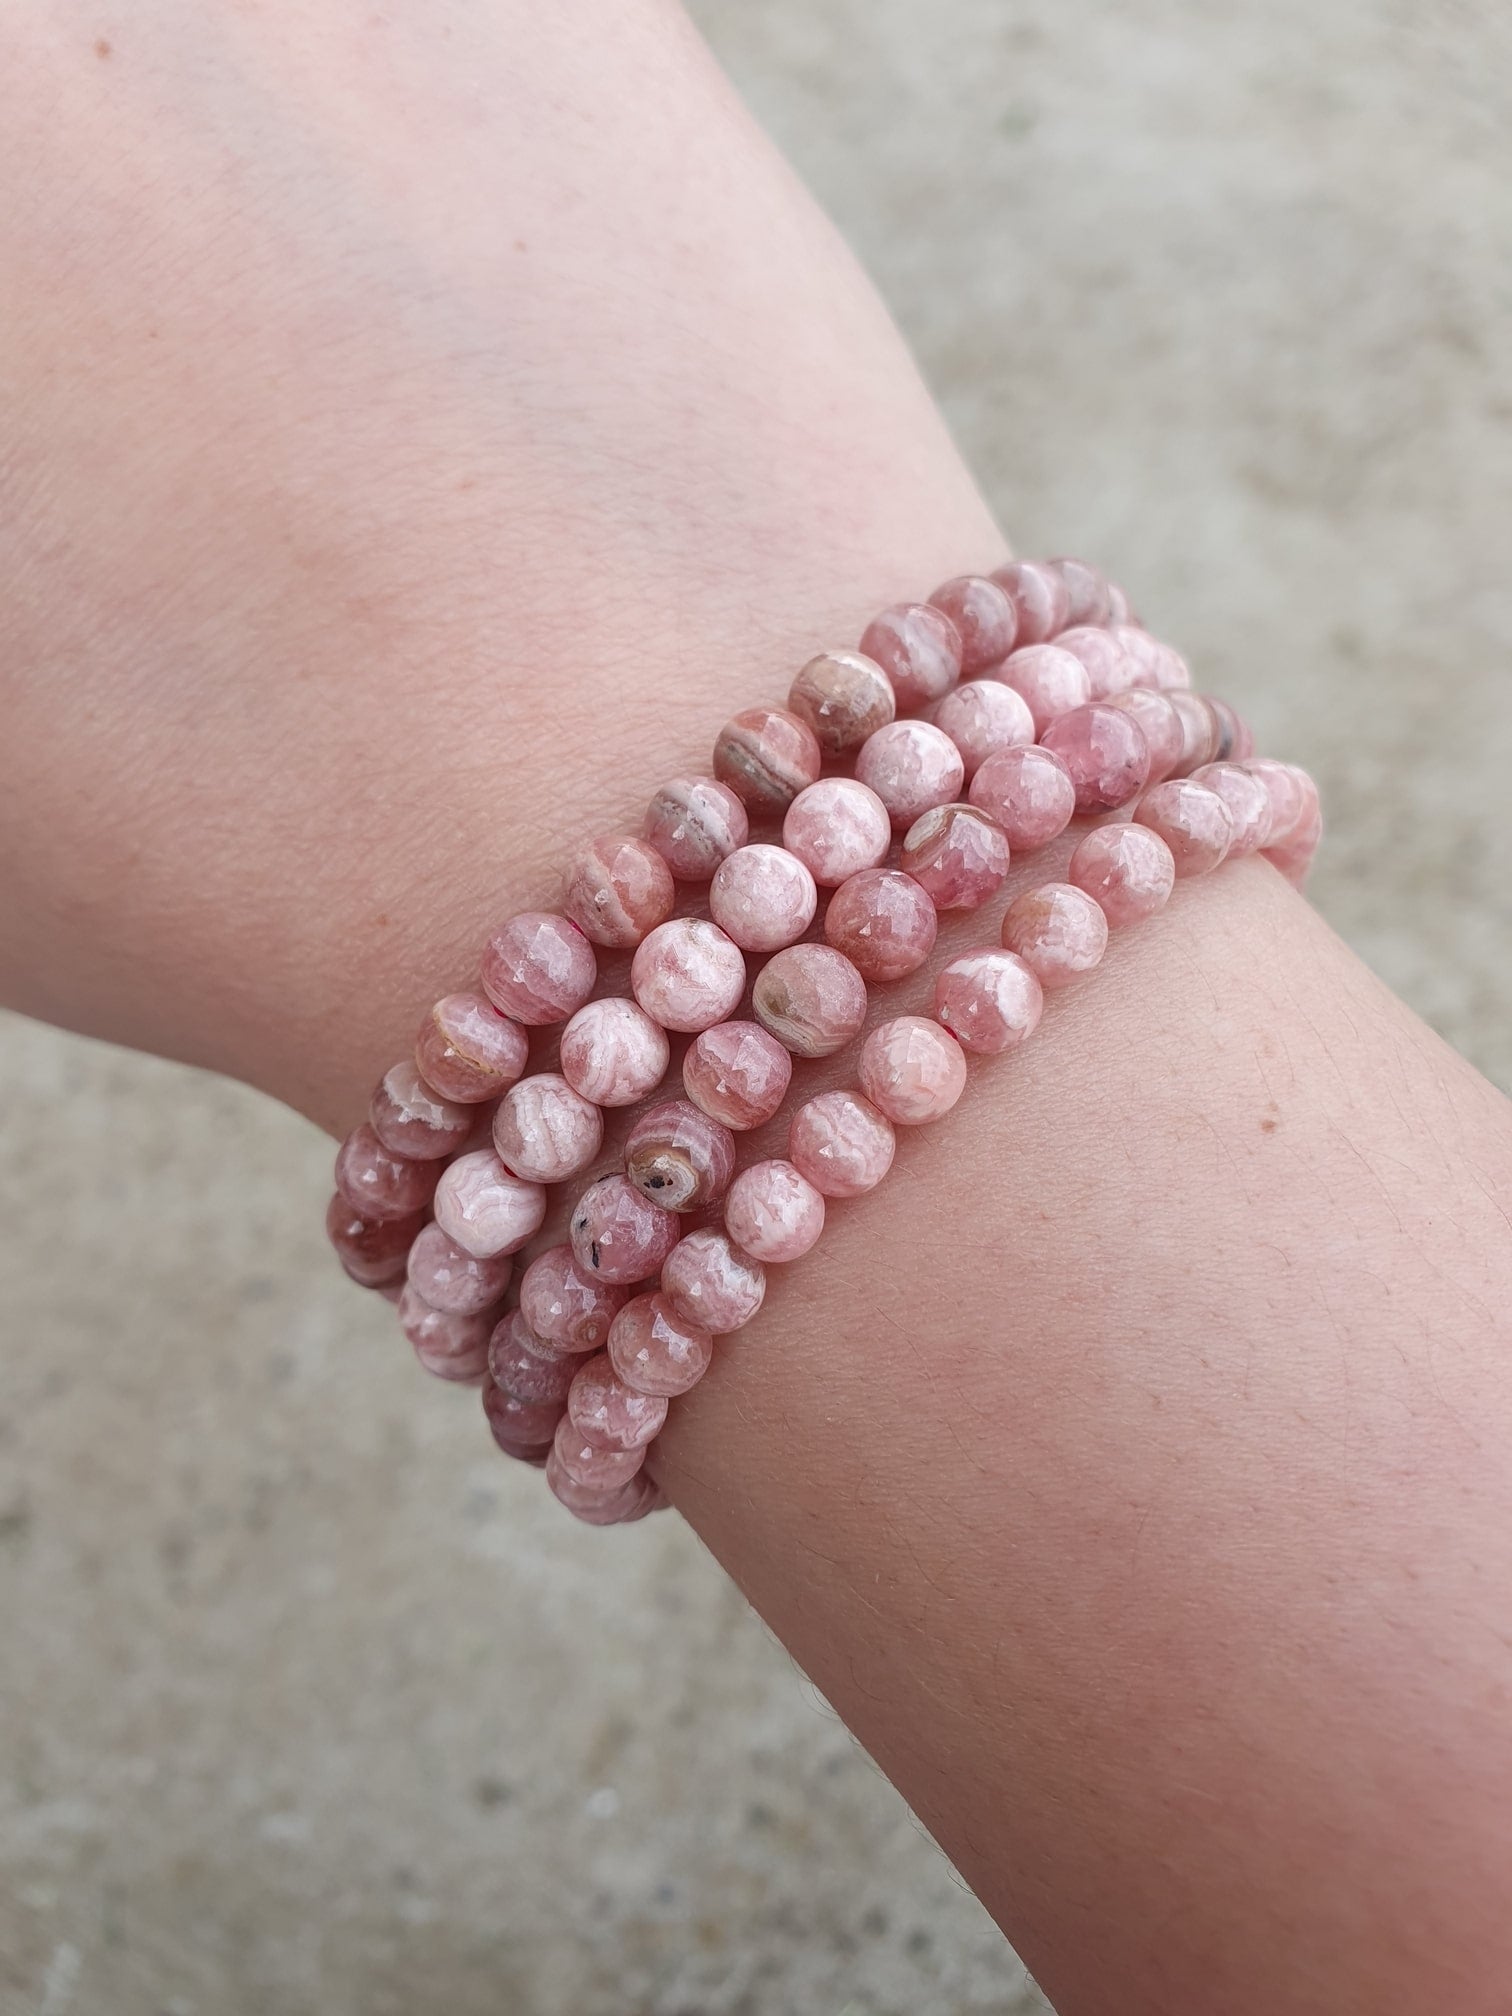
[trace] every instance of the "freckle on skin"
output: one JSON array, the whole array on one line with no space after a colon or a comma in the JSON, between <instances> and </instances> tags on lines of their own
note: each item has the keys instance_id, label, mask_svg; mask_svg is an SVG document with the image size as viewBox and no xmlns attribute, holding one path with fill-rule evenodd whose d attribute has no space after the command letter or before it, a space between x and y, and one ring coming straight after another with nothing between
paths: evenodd
<instances>
[{"instance_id":1,"label":"freckle on skin","mask_svg":"<svg viewBox=\"0 0 1512 2016\"><path fill-rule=\"evenodd\" d=\"M109 40L102 38L95 40L94 51L96 57L103 61L109 59L113 52L113 47Z\"/></svg>"}]
</instances>

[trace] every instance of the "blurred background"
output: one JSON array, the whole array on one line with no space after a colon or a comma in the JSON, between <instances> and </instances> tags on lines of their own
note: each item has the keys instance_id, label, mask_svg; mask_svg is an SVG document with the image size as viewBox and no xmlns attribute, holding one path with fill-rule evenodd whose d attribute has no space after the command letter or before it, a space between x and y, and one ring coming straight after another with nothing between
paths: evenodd
<instances>
[{"instance_id":1,"label":"blurred background","mask_svg":"<svg viewBox=\"0 0 1512 2016\"><path fill-rule=\"evenodd\" d=\"M121 2016L630 2016L892 2016L1043 2009L1009 1952L909 1814L675 1518L604 1538L572 1527L526 1474L493 1459L470 1400L420 1382L382 1307L344 1284L319 1236L330 1150L305 1124L237 1087L0 1019L0 1699L0 2011ZM1448 1038L1504 1087L1512 1087L1512 567L1512 14L1492 0L1291 0L1217 8L1205 0L697 0L693 11L753 108L840 224L890 302L1016 547L1096 556L1274 747L1319 774L1333 826L1312 893L1335 927Z\"/></svg>"}]
</instances>

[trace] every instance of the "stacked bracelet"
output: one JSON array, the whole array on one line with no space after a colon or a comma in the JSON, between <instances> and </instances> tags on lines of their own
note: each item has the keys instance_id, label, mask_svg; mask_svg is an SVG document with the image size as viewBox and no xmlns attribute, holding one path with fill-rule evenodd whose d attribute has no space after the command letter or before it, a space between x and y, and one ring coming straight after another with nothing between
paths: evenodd
<instances>
[{"instance_id":1,"label":"stacked bracelet","mask_svg":"<svg viewBox=\"0 0 1512 2016\"><path fill-rule=\"evenodd\" d=\"M799 1259L822 1235L827 1201L863 1195L889 1172L899 1127L927 1124L952 1109L965 1086L967 1054L1001 1054L1034 1034L1046 995L1096 968L1110 934L1162 909L1176 881L1259 851L1300 882L1322 834L1316 789L1300 770L1255 758L1247 727L1224 703L1194 694L1184 661L1135 622L1121 593L1084 563L1060 559L947 582L929 601L882 611L853 650L820 653L795 678L786 705L737 713L716 738L711 775L675 777L652 796L641 834L589 840L569 863L561 912L520 912L488 940L477 991L440 999L339 1153L327 1230L349 1275L397 1300L401 1325L423 1365L443 1379L479 1385L498 1447L544 1468L552 1490L577 1516L602 1525L637 1518L662 1502L643 1465L670 1405L708 1370L715 1338L739 1330L762 1306L766 1266ZM1006 910L997 942L950 959L936 976L932 1016L901 1015L872 1028L859 1049L856 1087L817 1093L792 1114L786 1154L738 1168L737 1137L772 1120L787 1096L795 1060L836 1054L860 1035L874 990L922 969L935 946L938 911L979 909L999 891L1013 858L1049 844L1078 817L1090 823L1061 880L1024 891ZM514 1259L544 1225L550 1187L588 1172L603 1152L606 1111L640 1105L662 1086L681 1036L684 1099L658 1099L633 1121L618 1166L589 1183L570 1211L568 1241L536 1255L515 1284ZM632 953L628 996L598 994L597 948ZM533 1030L560 1029L556 1068L525 1075ZM678 884L707 885L707 916L676 916Z\"/></svg>"}]
</instances>

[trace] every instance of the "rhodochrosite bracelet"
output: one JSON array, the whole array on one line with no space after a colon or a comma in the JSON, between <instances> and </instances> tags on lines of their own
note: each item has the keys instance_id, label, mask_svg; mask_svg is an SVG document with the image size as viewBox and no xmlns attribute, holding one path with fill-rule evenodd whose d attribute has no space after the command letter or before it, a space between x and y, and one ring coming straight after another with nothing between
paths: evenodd
<instances>
[{"instance_id":1,"label":"rhodochrosite bracelet","mask_svg":"<svg viewBox=\"0 0 1512 2016\"><path fill-rule=\"evenodd\" d=\"M872 1190L892 1167L898 1130L939 1120L965 1089L968 1057L1012 1050L1035 1033L1046 997L1099 965L1111 934L1160 911L1177 881L1259 852L1300 883L1322 835L1317 791L1303 771L1256 757L1247 727L1223 702L1193 693L1185 661L1135 621L1121 592L1083 562L1061 559L951 580L926 601L884 609L853 649L821 652L797 672L785 704L737 713L716 738L710 774L675 776L652 795L641 832L586 839L567 865L561 910L517 913L488 940L476 990L439 999L339 1153L327 1231L349 1275L398 1301L400 1323L421 1362L440 1378L482 1386L488 1422L503 1452L542 1465L555 1496L590 1524L630 1521L662 1503L644 1460L672 1402L705 1375L718 1338L740 1330L761 1308L768 1266L798 1260L821 1238L828 1204ZM929 1016L895 1015L864 1033L852 1087L817 1092L792 1111L784 1154L740 1164L739 1137L772 1122L788 1097L795 1061L835 1054L862 1039L876 990L922 969L933 954L940 911L979 911L999 893L1013 860L1055 841L1076 819L1085 823L1062 878L1018 894L986 943L942 963ZM515 1267L546 1222L551 1187L587 1175L560 1242ZM598 950L630 952L629 993L599 992ZM610 1165L603 1163L607 1115L638 1107ZM679 884L704 891L703 914L677 915ZM678 1043L683 1097L659 1098Z\"/></svg>"}]
</instances>

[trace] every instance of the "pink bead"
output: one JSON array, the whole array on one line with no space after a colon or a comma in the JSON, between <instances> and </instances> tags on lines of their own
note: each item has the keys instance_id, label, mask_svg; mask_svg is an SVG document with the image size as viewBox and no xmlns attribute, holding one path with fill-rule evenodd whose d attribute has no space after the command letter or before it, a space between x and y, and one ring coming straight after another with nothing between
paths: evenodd
<instances>
[{"instance_id":1,"label":"pink bead","mask_svg":"<svg viewBox=\"0 0 1512 2016\"><path fill-rule=\"evenodd\" d=\"M1269 794L1263 782L1238 762L1220 761L1203 767L1194 773L1192 781L1215 790L1228 807L1235 825L1228 856L1237 857L1256 852L1268 843L1271 816Z\"/></svg>"},{"instance_id":2,"label":"pink bead","mask_svg":"<svg viewBox=\"0 0 1512 2016\"><path fill-rule=\"evenodd\" d=\"M1206 698L1190 691L1171 690L1167 696L1183 726L1183 747L1171 775L1186 778L1194 770L1216 760L1221 734L1220 725Z\"/></svg>"},{"instance_id":3,"label":"pink bead","mask_svg":"<svg viewBox=\"0 0 1512 2016\"><path fill-rule=\"evenodd\" d=\"M824 754L835 759L858 747L877 729L893 721L897 709L893 687L881 665L861 652L831 651L812 658L797 674L789 694L789 708L808 724Z\"/></svg>"},{"instance_id":4,"label":"pink bead","mask_svg":"<svg viewBox=\"0 0 1512 2016\"><path fill-rule=\"evenodd\" d=\"M1158 690L1169 692L1189 688L1192 682L1190 668L1181 654L1161 640L1156 640L1155 671L1155 684Z\"/></svg>"},{"instance_id":5,"label":"pink bead","mask_svg":"<svg viewBox=\"0 0 1512 2016\"><path fill-rule=\"evenodd\" d=\"M644 1445L628 1449L608 1447L589 1441L576 1426L568 1413L559 1421L552 1445L555 1458L572 1482L588 1490L610 1492L632 1479L643 1466L645 1454Z\"/></svg>"},{"instance_id":6,"label":"pink bead","mask_svg":"<svg viewBox=\"0 0 1512 2016\"><path fill-rule=\"evenodd\" d=\"M582 1357L553 1350L532 1333L519 1309L509 1312L495 1327L490 1338L488 1358L489 1374L498 1389L521 1403L561 1409Z\"/></svg>"},{"instance_id":7,"label":"pink bead","mask_svg":"<svg viewBox=\"0 0 1512 2016\"><path fill-rule=\"evenodd\" d=\"M459 1315L441 1311L427 1305L411 1286L405 1286L398 1305L400 1327L425 1369L438 1377L456 1383L476 1383L486 1375L488 1342L493 1326L487 1314Z\"/></svg>"},{"instance_id":8,"label":"pink bead","mask_svg":"<svg viewBox=\"0 0 1512 2016\"><path fill-rule=\"evenodd\" d=\"M788 1156L794 1168L827 1199L852 1198L870 1191L886 1176L894 1159L896 1139L891 1122L860 1092L840 1090L823 1093L805 1102L794 1114L789 1131Z\"/></svg>"},{"instance_id":9,"label":"pink bead","mask_svg":"<svg viewBox=\"0 0 1512 2016\"><path fill-rule=\"evenodd\" d=\"M1209 872L1221 863L1229 851L1233 830L1232 814L1217 793L1188 779L1173 779L1147 789L1136 810L1135 820L1158 834L1171 850L1177 878L1189 878Z\"/></svg>"},{"instance_id":10,"label":"pink bead","mask_svg":"<svg viewBox=\"0 0 1512 2016\"><path fill-rule=\"evenodd\" d=\"M509 919L490 939L482 959L481 975L484 992L499 1010L531 1028L566 1020L588 998L596 981L597 965L593 947L581 930L566 917L544 912L523 912Z\"/></svg>"},{"instance_id":11,"label":"pink bead","mask_svg":"<svg viewBox=\"0 0 1512 2016\"><path fill-rule=\"evenodd\" d=\"M760 1263L734 1245L724 1231L711 1227L693 1231L679 1243L662 1268L661 1288L675 1317L682 1321L696 1324L717 1336L737 1331L752 1319L760 1308L765 1295L765 1273Z\"/></svg>"},{"instance_id":12,"label":"pink bead","mask_svg":"<svg viewBox=\"0 0 1512 2016\"><path fill-rule=\"evenodd\" d=\"M937 921L934 905L920 884L899 870L873 868L847 879L829 900L824 925L826 941L847 957L866 982L888 982L916 971L928 957L936 941Z\"/></svg>"},{"instance_id":13,"label":"pink bead","mask_svg":"<svg viewBox=\"0 0 1512 2016\"><path fill-rule=\"evenodd\" d=\"M631 987L639 1004L662 1028L681 1032L697 1032L729 1017L745 990L746 965L739 947L716 925L703 919L683 918L668 921L651 933L635 953L631 968Z\"/></svg>"},{"instance_id":14,"label":"pink bead","mask_svg":"<svg viewBox=\"0 0 1512 2016\"><path fill-rule=\"evenodd\" d=\"M676 879L694 882L709 881L720 861L747 841L749 829L745 808L732 789L712 777L687 776L674 778L660 788L649 804L644 827L645 836L662 856Z\"/></svg>"},{"instance_id":15,"label":"pink bead","mask_svg":"<svg viewBox=\"0 0 1512 2016\"><path fill-rule=\"evenodd\" d=\"M824 778L799 794L786 814L783 827L783 844L808 867L820 887L834 887L861 869L879 865L886 855L892 833L888 810L874 791L853 778Z\"/></svg>"},{"instance_id":16,"label":"pink bead","mask_svg":"<svg viewBox=\"0 0 1512 2016\"><path fill-rule=\"evenodd\" d=\"M1272 759L1251 759L1245 766L1266 790L1269 807L1269 818L1266 848L1284 846L1297 828L1308 806L1311 780L1306 773L1295 767Z\"/></svg>"},{"instance_id":17,"label":"pink bead","mask_svg":"<svg viewBox=\"0 0 1512 2016\"><path fill-rule=\"evenodd\" d=\"M474 1105L499 1097L523 1072L528 1054L528 1038L522 1027L503 1016L480 994L463 993L447 996L436 1003L417 1034L414 1059L423 1078L441 1098Z\"/></svg>"},{"instance_id":18,"label":"pink bead","mask_svg":"<svg viewBox=\"0 0 1512 2016\"><path fill-rule=\"evenodd\" d=\"M754 843L738 850L721 863L710 886L710 917L744 952L771 952L797 942L811 925L817 909L817 887L810 869L785 847Z\"/></svg>"},{"instance_id":19,"label":"pink bead","mask_svg":"<svg viewBox=\"0 0 1512 2016\"><path fill-rule=\"evenodd\" d=\"M560 1042L561 1073L573 1090L599 1107L615 1108L635 1103L660 1084L669 1064L670 1046L665 1031L636 1003L619 996L606 996L585 1004L567 1025Z\"/></svg>"},{"instance_id":20,"label":"pink bead","mask_svg":"<svg viewBox=\"0 0 1512 2016\"><path fill-rule=\"evenodd\" d=\"M1150 762L1149 745L1133 713L1097 702L1058 717L1044 732L1041 745L1061 758L1073 783L1077 813L1087 816L1123 806L1135 797L1147 781Z\"/></svg>"},{"instance_id":21,"label":"pink bead","mask_svg":"<svg viewBox=\"0 0 1512 2016\"><path fill-rule=\"evenodd\" d=\"M1108 623L1113 613L1108 584L1104 576L1085 562L1071 557L1055 557L1046 564L1061 577L1066 586L1070 603L1068 627L1083 625L1102 625Z\"/></svg>"},{"instance_id":22,"label":"pink bead","mask_svg":"<svg viewBox=\"0 0 1512 2016\"><path fill-rule=\"evenodd\" d=\"M789 710L760 707L742 711L728 722L716 741L713 758L715 777L757 815L774 816L785 810L797 793L818 778L821 768L820 746L806 720Z\"/></svg>"},{"instance_id":23,"label":"pink bead","mask_svg":"<svg viewBox=\"0 0 1512 2016\"><path fill-rule=\"evenodd\" d=\"M1138 661L1127 653L1109 630L1087 625L1067 629L1056 638L1056 645L1079 659L1088 672L1092 700L1104 700L1117 693L1128 690L1138 683L1140 668Z\"/></svg>"},{"instance_id":24,"label":"pink bead","mask_svg":"<svg viewBox=\"0 0 1512 2016\"><path fill-rule=\"evenodd\" d=\"M1138 723L1145 737L1150 759L1148 783L1160 782L1172 774L1181 761L1185 740L1183 721L1166 693L1143 688L1135 688L1115 696L1105 704L1126 712Z\"/></svg>"},{"instance_id":25,"label":"pink bead","mask_svg":"<svg viewBox=\"0 0 1512 2016\"><path fill-rule=\"evenodd\" d=\"M443 1158L464 1144L472 1132L475 1116L468 1106L443 1100L429 1087L414 1064L406 1059L391 1068L374 1092L368 1118L380 1142L392 1152L408 1159L431 1160Z\"/></svg>"},{"instance_id":26,"label":"pink bead","mask_svg":"<svg viewBox=\"0 0 1512 2016\"><path fill-rule=\"evenodd\" d=\"M955 625L945 612L928 604L904 603L883 610L869 625L860 642L860 651L881 665L892 684L899 711L914 711L943 696L961 677L963 642Z\"/></svg>"},{"instance_id":27,"label":"pink bead","mask_svg":"<svg viewBox=\"0 0 1512 2016\"><path fill-rule=\"evenodd\" d=\"M1045 989L1063 986L1096 967L1106 953L1109 922L1095 898L1070 883L1048 883L1026 891L1009 907L1002 924L1002 945L1022 959Z\"/></svg>"},{"instance_id":28,"label":"pink bead","mask_svg":"<svg viewBox=\"0 0 1512 2016\"><path fill-rule=\"evenodd\" d=\"M921 1125L939 1118L956 1104L966 1084L965 1055L955 1038L931 1020L912 1015L895 1018L873 1029L862 1048L858 1067L862 1088L875 1106L895 1125Z\"/></svg>"},{"instance_id":29,"label":"pink bead","mask_svg":"<svg viewBox=\"0 0 1512 2016\"><path fill-rule=\"evenodd\" d=\"M939 586L928 600L950 618L962 641L961 667L964 674L970 676L1000 664L1014 648L1017 634L1017 612L1012 598L997 581L987 577L970 575L957 577Z\"/></svg>"},{"instance_id":30,"label":"pink bead","mask_svg":"<svg viewBox=\"0 0 1512 2016\"><path fill-rule=\"evenodd\" d=\"M339 1191L329 1202L326 1219L326 1233L349 1277L364 1287L381 1288L404 1279L407 1257L424 1224L423 1212L416 1211L401 1217L374 1220L357 1211Z\"/></svg>"},{"instance_id":31,"label":"pink bead","mask_svg":"<svg viewBox=\"0 0 1512 2016\"><path fill-rule=\"evenodd\" d=\"M483 1391L484 1412L495 1441L501 1451L514 1458L535 1459L551 1446L557 1428L565 1413L565 1400L535 1399L514 1395L489 1380Z\"/></svg>"},{"instance_id":32,"label":"pink bead","mask_svg":"<svg viewBox=\"0 0 1512 2016\"><path fill-rule=\"evenodd\" d=\"M865 982L851 961L828 945L805 943L775 954L757 978L753 992L753 1010L763 1026L789 1050L804 1058L826 1056L842 1048L859 1030L865 1018L867 1002Z\"/></svg>"},{"instance_id":33,"label":"pink bead","mask_svg":"<svg viewBox=\"0 0 1512 2016\"><path fill-rule=\"evenodd\" d=\"M648 1198L622 1174L604 1177L586 1190L572 1213L570 1236L573 1257L578 1266L593 1277L619 1285L639 1283L656 1274L676 1244L681 1230L677 1216Z\"/></svg>"},{"instance_id":34,"label":"pink bead","mask_svg":"<svg viewBox=\"0 0 1512 2016\"><path fill-rule=\"evenodd\" d=\"M1174 886L1175 864L1169 848L1151 828L1130 822L1099 826L1079 841L1067 869L1067 880L1097 901L1111 927L1119 928L1140 922L1164 908Z\"/></svg>"},{"instance_id":35,"label":"pink bead","mask_svg":"<svg viewBox=\"0 0 1512 2016\"><path fill-rule=\"evenodd\" d=\"M792 1262L810 1251L822 1233L825 1216L824 1197L789 1161L774 1158L750 1165L736 1178L725 1201L725 1228L740 1249L765 1264Z\"/></svg>"},{"instance_id":36,"label":"pink bead","mask_svg":"<svg viewBox=\"0 0 1512 2016\"><path fill-rule=\"evenodd\" d=\"M1034 852L1064 831L1075 812L1075 787L1063 762L1050 750L1035 747L1008 749L987 760L970 783L969 801L987 814L1002 829L1014 854Z\"/></svg>"},{"instance_id":37,"label":"pink bead","mask_svg":"<svg viewBox=\"0 0 1512 2016\"><path fill-rule=\"evenodd\" d=\"M397 1155L381 1143L370 1124L364 1123L352 1131L341 1145L335 1163L335 1189L357 1213L369 1221L393 1220L408 1217L428 1204L437 1185L438 1165L433 1161L418 1161Z\"/></svg>"},{"instance_id":38,"label":"pink bead","mask_svg":"<svg viewBox=\"0 0 1512 2016\"><path fill-rule=\"evenodd\" d=\"M659 1501L654 1485L643 1473L633 1473L621 1482L607 1487L603 1483L584 1485L567 1471L554 1444L545 1464L545 1476L548 1487L564 1508L583 1523L599 1527L630 1523L642 1516Z\"/></svg>"},{"instance_id":39,"label":"pink bead","mask_svg":"<svg viewBox=\"0 0 1512 2016\"><path fill-rule=\"evenodd\" d=\"M628 1298L628 1290L579 1268L568 1245L562 1244L542 1252L528 1266L520 1281L520 1312L530 1334L545 1346L566 1355L599 1349L605 1343L613 1317Z\"/></svg>"},{"instance_id":40,"label":"pink bead","mask_svg":"<svg viewBox=\"0 0 1512 2016\"><path fill-rule=\"evenodd\" d=\"M603 1117L598 1106L574 1090L563 1076L552 1073L538 1073L520 1080L501 1100L493 1122L493 1144L501 1162L515 1175L534 1183L549 1184L563 1181L586 1168L599 1152L603 1139Z\"/></svg>"},{"instance_id":41,"label":"pink bead","mask_svg":"<svg viewBox=\"0 0 1512 2016\"><path fill-rule=\"evenodd\" d=\"M446 1168L435 1192L434 1209L436 1221L455 1243L474 1258L485 1259L517 1251L541 1227L547 1198L543 1186L513 1175L490 1147L464 1154Z\"/></svg>"},{"instance_id":42,"label":"pink bead","mask_svg":"<svg viewBox=\"0 0 1512 2016\"><path fill-rule=\"evenodd\" d=\"M891 723L868 738L856 757L855 774L860 783L872 789L887 809L893 827L903 832L926 811L959 798L965 782L964 760L947 734L931 723L912 719Z\"/></svg>"},{"instance_id":43,"label":"pink bead","mask_svg":"<svg viewBox=\"0 0 1512 2016\"><path fill-rule=\"evenodd\" d=\"M1122 649L1133 665L1135 673L1134 686L1147 689L1159 688L1162 662L1162 649L1157 640L1139 626L1131 623L1115 623L1108 633Z\"/></svg>"},{"instance_id":44,"label":"pink bead","mask_svg":"<svg viewBox=\"0 0 1512 2016\"><path fill-rule=\"evenodd\" d=\"M941 700L933 713L934 724L951 738L961 756L966 779L972 777L983 761L1001 749L1034 743L1036 736L1032 713L1021 695L998 679L984 678L963 683Z\"/></svg>"},{"instance_id":45,"label":"pink bead","mask_svg":"<svg viewBox=\"0 0 1512 2016\"><path fill-rule=\"evenodd\" d=\"M1247 723L1226 701L1208 695L1208 705L1217 723L1218 733L1214 761L1222 763L1243 761L1254 755L1254 736Z\"/></svg>"},{"instance_id":46,"label":"pink bead","mask_svg":"<svg viewBox=\"0 0 1512 2016\"><path fill-rule=\"evenodd\" d=\"M434 1222L419 1233L409 1252L406 1271L409 1284L431 1308L455 1315L477 1315L491 1309L502 1298L513 1273L513 1260L506 1254L480 1260L464 1251Z\"/></svg>"},{"instance_id":47,"label":"pink bead","mask_svg":"<svg viewBox=\"0 0 1512 2016\"><path fill-rule=\"evenodd\" d=\"M984 947L958 956L944 967L937 978L934 999L934 1015L967 1052L994 1055L1018 1046L1032 1035L1039 1022L1043 1005L1043 988L1032 970L1014 952Z\"/></svg>"},{"instance_id":48,"label":"pink bead","mask_svg":"<svg viewBox=\"0 0 1512 2016\"><path fill-rule=\"evenodd\" d=\"M668 1399L688 1392L702 1377L712 1360L712 1334L705 1328L682 1320L663 1293L649 1293L634 1298L617 1316L608 1337L608 1358L621 1381L634 1392Z\"/></svg>"},{"instance_id":49,"label":"pink bead","mask_svg":"<svg viewBox=\"0 0 1512 2016\"><path fill-rule=\"evenodd\" d=\"M1133 621L1130 600L1123 588L1109 579L1106 584L1109 608L1108 623L1115 629L1128 626Z\"/></svg>"},{"instance_id":50,"label":"pink bead","mask_svg":"<svg viewBox=\"0 0 1512 2016\"><path fill-rule=\"evenodd\" d=\"M1308 773L1293 766L1285 766L1300 795L1300 806L1283 835L1273 832L1264 851L1265 855L1294 886L1300 888L1305 882L1322 839L1323 821L1320 799L1316 785ZM1268 792L1274 791L1271 777L1264 778Z\"/></svg>"},{"instance_id":51,"label":"pink bead","mask_svg":"<svg viewBox=\"0 0 1512 2016\"><path fill-rule=\"evenodd\" d=\"M629 1387L617 1374L606 1351L583 1362L575 1375L568 1396L568 1419L584 1441L602 1449L641 1450L653 1440L667 1419L668 1407L667 1397L640 1393Z\"/></svg>"},{"instance_id":52,"label":"pink bead","mask_svg":"<svg viewBox=\"0 0 1512 2016\"><path fill-rule=\"evenodd\" d=\"M682 1214L709 1206L725 1194L735 1170L736 1148L733 1133L686 1100L668 1100L644 1113L631 1129L625 1143L625 1174L638 1190L667 1209Z\"/></svg>"},{"instance_id":53,"label":"pink bead","mask_svg":"<svg viewBox=\"0 0 1512 2016\"><path fill-rule=\"evenodd\" d=\"M1088 703L1092 694L1090 677L1081 661L1055 644L1032 645L1014 653L1003 665L998 675L1025 700L1031 712L1037 735L1041 735L1058 716Z\"/></svg>"},{"instance_id":54,"label":"pink bead","mask_svg":"<svg viewBox=\"0 0 1512 2016\"><path fill-rule=\"evenodd\" d=\"M646 839L629 836L605 836L579 845L571 858L565 881L563 907L567 916L598 946L621 949L634 948L652 928L671 915L675 906L675 885L668 865Z\"/></svg>"},{"instance_id":55,"label":"pink bead","mask_svg":"<svg viewBox=\"0 0 1512 2016\"><path fill-rule=\"evenodd\" d=\"M974 910L996 893L1006 876L1011 859L1007 836L988 814L971 805L957 803L928 811L907 831L901 853L901 868L923 888L937 910Z\"/></svg>"},{"instance_id":56,"label":"pink bead","mask_svg":"<svg viewBox=\"0 0 1512 2016\"><path fill-rule=\"evenodd\" d=\"M700 1034L687 1051L683 1065L683 1081L690 1100L712 1119L739 1132L760 1126L775 1115L786 1094L792 1071L792 1056L774 1036L754 1022L741 1020L722 1023Z\"/></svg>"},{"instance_id":57,"label":"pink bead","mask_svg":"<svg viewBox=\"0 0 1512 2016\"><path fill-rule=\"evenodd\" d=\"M1071 620L1071 600L1065 581L1050 565L1031 561L1016 561L994 571L991 578L1011 596L1017 615L1016 645L1021 646L1049 641L1067 627Z\"/></svg>"}]
</instances>

